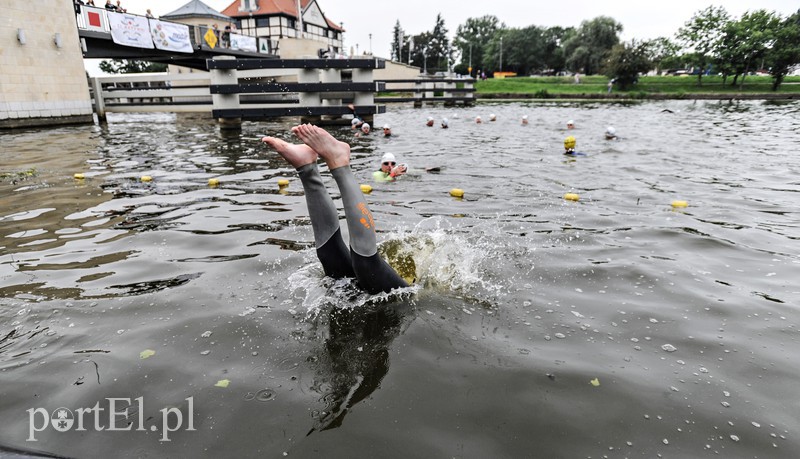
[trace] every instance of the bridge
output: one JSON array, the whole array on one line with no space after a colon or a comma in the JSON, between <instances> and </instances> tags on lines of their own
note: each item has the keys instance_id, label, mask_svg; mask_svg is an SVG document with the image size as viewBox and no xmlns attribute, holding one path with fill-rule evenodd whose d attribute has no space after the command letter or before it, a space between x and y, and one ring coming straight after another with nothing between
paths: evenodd
<instances>
[{"instance_id":1,"label":"bridge","mask_svg":"<svg viewBox=\"0 0 800 459\"><path fill-rule=\"evenodd\" d=\"M217 56L230 56L240 58L278 59L276 55L259 51L258 42L255 38L233 34L238 40L231 40L240 47L223 46L218 36L206 26L194 26L127 13L114 13L102 8L75 3L76 20L84 58L141 60L178 65L199 70L206 70L206 61ZM120 26L112 31L112 24ZM164 47L163 42L170 43ZM164 37L157 36L164 33Z\"/></svg>"},{"instance_id":2,"label":"bridge","mask_svg":"<svg viewBox=\"0 0 800 459\"><path fill-rule=\"evenodd\" d=\"M90 83L95 113L102 122L108 112L205 112L218 119L223 127L238 127L241 121L283 116L299 116L305 121L334 124L344 122L342 116L353 114L348 104L353 104L359 116L372 123L374 114L385 113L386 107L374 103L413 102L416 107L427 103L470 104L474 102L474 80L431 78L392 80L377 80L372 71L385 68L386 60L366 56L347 59L282 59L275 55L257 51L276 48L262 39L233 34L228 46L218 46L217 35L206 26L194 26L135 15L109 12L102 8L76 4L76 18L84 58L132 59L168 63L205 71L173 74L137 74L92 78Z\"/></svg>"}]
</instances>

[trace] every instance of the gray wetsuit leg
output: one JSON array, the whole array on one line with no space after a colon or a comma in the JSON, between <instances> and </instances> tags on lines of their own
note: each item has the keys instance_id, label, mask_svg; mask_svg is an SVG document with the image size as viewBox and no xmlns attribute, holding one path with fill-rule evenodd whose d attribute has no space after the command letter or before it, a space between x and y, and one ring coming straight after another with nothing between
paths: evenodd
<instances>
[{"instance_id":1,"label":"gray wetsuit leg","mask_svg":"<svg viewBox=\"0 0 800 459\"><path fill-rule=\"evenodd\" d=\"M350 238L350 251L356 278L360 286L370 293L387 292L395 288L409 286L377 252L377 243L373 218L362 193L349 166L335 168L330 171L336 181L342 197Z\"/></svg>"},{"instance_id":2,"label":"gray wetsuit leg","mask_svg":"<svg viewBox=\"0 0 800 459\"><path fill-rule=\"evenodd\" d=\"M339 222L338 213L332 199L326 189L316 163L311 163L297 169L304 190L314 235L317 254L326 275L334 278L355 277L350 253L342 238Z\"/></svg>"}]
</instances>

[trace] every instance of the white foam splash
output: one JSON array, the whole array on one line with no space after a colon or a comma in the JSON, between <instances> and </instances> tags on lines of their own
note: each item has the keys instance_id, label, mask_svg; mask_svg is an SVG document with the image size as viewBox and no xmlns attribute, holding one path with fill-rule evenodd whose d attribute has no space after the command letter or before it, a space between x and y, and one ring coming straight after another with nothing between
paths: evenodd
<instances>
[{"instance_id":1,"label":"white foam splash","mask_svg":"<svg viewBox=\"0 0 800 459\"><path fill-rule=\"evenodd\" d=\"M409 298L423 290L433 290L449 294L455 294L482 302L494 303L496 298L504 289L492 276L491 264L500 248L494 243L492 238L481 231L457 232L444 220L434 217L422 221L409 232L393 232L381 243L380 252L385 258L387 251L393 254L387 258L390 264L409 257L414 261L416 281L412 286L387 293L370 295L359 289L353 279L342 279L336 280L326 277L313 249L302 251L307 263L289 277L289 288L301 296L302 307L306 309L308 318L316 317L326 307L345 308L357 308L369 303L377 303L395 300L399 298Z\"/></svg>"}]
</instances>

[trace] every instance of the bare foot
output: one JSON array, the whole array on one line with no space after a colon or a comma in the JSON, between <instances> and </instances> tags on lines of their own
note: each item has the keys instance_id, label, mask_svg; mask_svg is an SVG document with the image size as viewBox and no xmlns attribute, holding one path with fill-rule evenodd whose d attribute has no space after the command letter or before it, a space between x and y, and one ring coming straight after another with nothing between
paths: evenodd
<instances>
[{"instance_id":1,"label":"bare foot","mask_svg":"<svg viewBox=\"0 0 800 459\"><path fill-rule=\"evenodd\" d=\"M305 165L316 162L318 154L312 148L304 144L291 144L281 139L267 136L261 139L273 148L295 168L299 168Z\"/></svg>"},{"instance_id":2,"label":"bare foot","mask_svg":"<svg viewBox=\"0 0 800 459\"><path fill-rule=\"evenodd\" d=\"M336 139L323 129L313 125L308 124L304 124L293 127L292 130L303 142L325 160L329 169L333 169L350 165L350 146L346 143L340 141Z\"/></svg>"}]
</instances>

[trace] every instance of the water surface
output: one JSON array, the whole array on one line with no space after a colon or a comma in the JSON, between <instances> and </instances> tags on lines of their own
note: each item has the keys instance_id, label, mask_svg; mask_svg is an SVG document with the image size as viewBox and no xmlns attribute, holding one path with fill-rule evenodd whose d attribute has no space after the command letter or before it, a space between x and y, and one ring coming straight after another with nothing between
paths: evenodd
<instances>
[{"instance_id":1,"label":"water surface","mask_svg":"<svg viewBox=\"0 0 800 459\"><path fill-rule=\"evenodd\" d=\"M353 167L360 182L368 184L382 154L391 151L413 171L397 183L375 183L368 199L378 225L381 248L395 260L412 257L418 284L398 297L368 297L347 281L326 280L313 252L313 238L301 186L292 168L256 140L265 133L290 139L290 120L245 124L241 133L222 133L212 121L185 115L113 115L108 125L3 133L0 214L0 445L74 457L667 457L791 457L800 446L796 382L800 377L798 332L800 193L800 105L795 103L669 101L631 104L484 104L469 108L392 108L374 124L390 123L395 136L356 138L345 128L331 128L335 135L353 145ZM29 442L29 409L109 407L108 398L143 399L143 410L131 409L131 432L87 430L61 432L46 427ZM190 410L195 431L177 430L162 442L162 408ZM572 134L586 157L564 158L561 142ZM426 128L425 117L449 118L450 129ZM609 143L601 133L612 124L621 138ZM465 189L464 200L449 197L450 188ZM475 115L487 120L493 112L499 121L474 124ZM578 203L562 199L567 192L580 194ZM341 210L332 178L323 174ZM673 200L687 200L688 208L673 209ZM576 130L565 130L567 119L575 120Z\"/></svg>"}]
</instances>

